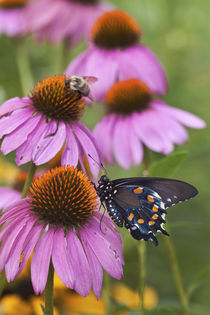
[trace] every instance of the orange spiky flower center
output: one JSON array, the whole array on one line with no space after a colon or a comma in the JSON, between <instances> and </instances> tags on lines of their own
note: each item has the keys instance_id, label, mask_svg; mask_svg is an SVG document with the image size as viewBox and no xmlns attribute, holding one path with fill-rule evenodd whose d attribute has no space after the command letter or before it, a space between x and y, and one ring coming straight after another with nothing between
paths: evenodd
<instances>
[{"instance_id":1,"label":"orange spiky flower center","mask_svg":"<svg viewBox=\"0 0 210 315\"><path fill-rule=\"evenodd\" d=\"M72 166L61 166L51 170L34 180L29 190L29 196L31 200L32 210L33 213L39 216L40 220L56 226L57 227L61 226L65 229L71 227L78 227L88 222L88 220L93 215L93 211L97 209L98 205L98 200L94 187L85 174Z\"/></svg>"},{"instance_id":2,"label":"orange spiky flower center","mask_svg":"<svg viewBox=\"0 0 210 315\"><path fill-rule=\"evenodd\" d=\"M104 13L94 24L91 31L93 42L98 46L105 49L122 48L122 49L129 46L135 45L138 41L141 35L141 31L139 26L132 17L123 11L119 10L116 10Z\"/></svg>"},{"instance_id":3,"label":"orange spiky flower center","mask_svg":"<svg viewBox=\"0 0 210 315\"><path fill-rule=\"evenodd\" d=\"M66 121L76 121L82 116L84 107L85 106L84 99L80 91L70 89L68 85L67 86L65 82L67 78L65 75L56 75L44 79L40 82L37 83L31 93L31 99L35 108L37 112L41 112L49 118Z\"/></svg>"},{"instance_id":4,"label":"orange spiky flower center","mask_svg":"<svg viewBox=\"0 0 210 315\"><path fill-rule=\"evenodd\" d=\"M95 4L99 3L100 0L68 0L69 2L76 3L83 5L97 5Z\"/></svg>"},{"instance_id":5,"label":"orange spiky flower center","mask_svg":"<svg viewBox=\"0 0 210 315\"><path fill-rule=\"evenodd\" d=\"M0 7L7 8L12 8L21 7L25 5L27 1L28 0L0 0Z\"/></svg>"},{"instance_id":6,"label":"orange spiky flower center","mask_svg":"<svg viewBox=\"0 0 210 315\"><path fill-rule=\"evenodd\" d=\"M107 93L105 103L107 113L115 113L123 115L127 115L131 113L136 111L138 112L148 107L152 97L151 93L147 85L143 82L137 79L127 79L129 80L122 81L115 83Z\"/></svg>"},{"instance_id":7,"label":"orange spiky flower center","mask_svg":"<svg viewBox=\"0 0 210 315\"><path fill-rule=\"evenodd\" d=\"M27 178L27 173L23 172L20 172L16 177L12 186L12 188L18 191L22 192L25 182Z\"/></svg>"}]
</instances>

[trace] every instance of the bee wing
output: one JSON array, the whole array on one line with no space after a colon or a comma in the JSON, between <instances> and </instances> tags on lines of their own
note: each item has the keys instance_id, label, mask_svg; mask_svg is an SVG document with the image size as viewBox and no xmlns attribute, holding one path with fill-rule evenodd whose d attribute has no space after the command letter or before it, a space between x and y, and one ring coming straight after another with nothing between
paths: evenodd
<instances>
[{"instance_id":1,"label":"bee wing","mask_svg":"<svg viewBox=\"0 0 210 315\"><path fill-rule=\"evenodd\" d=\"M98 78L93 76L83 76L83 79L89 83L90 84L92 84L98 81Z\"/></svg>"}]
</instances>

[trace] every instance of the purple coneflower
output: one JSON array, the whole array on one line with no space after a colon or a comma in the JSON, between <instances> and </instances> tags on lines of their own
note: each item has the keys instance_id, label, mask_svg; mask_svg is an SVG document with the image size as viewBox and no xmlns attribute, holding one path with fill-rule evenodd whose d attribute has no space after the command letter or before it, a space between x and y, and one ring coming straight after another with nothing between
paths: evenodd
<instances>
[{"instance_id":1,"label":"purple coneflower","mask_svg":"<svg viewBox=\"0 0 210 315\"><path fill-rule=\"evenodd\" d=\"M24 25L23 16L22 16L27 0L0 0L0 34L4 33L8 35L9 36L16 36L22 34L22 33L27 31L26 25L25 27Z\"/></svg>"},{"instance_id":2,"label":"purple coneflower","mask_svg":"<svg viewBox=\"0 0 210 315\"><path fill-rule=\"evenodd\" d=\"M7 204L10 204L16 201L21 199L21 193L23 189L24 184L27 177L27 173L21 172L19 172L14 181L12 185L12 187L0 186L0 197L1 195L0 202L0 210L5 210L3 209L9 205Z\"/></svg>"},{"instance_id":3,"label":"purple coneflower","mask_svg":"<svg viewBox=\"0 0 210 315\"><path fill-rule=\"evenodd\" d=\"M152 150L158 152L165 154L171 153L174 148L174 144L182 145L188 140L188 133L182 125L198 129L205 127L205 122L196 116L183 110L172 107L160 100L155 98L147 85L141 81L134 79L129 79L114 84L112 88L108 91L105 101L106 116L96 125L93 133L104 156L109 163L113 163L113 156L118 163L124 168L129 168L131 164L138 165L143 160L143 144Z\"/></svg>"},{"instance_id":4,"label":"purple coneflower","mask_svg":"<svg viewBox=\"0 0 210 315\"><path fill-rule=\"evenodd\" d=\"M104 12L112 8L111 4L104 3L99 0L37 0L29 4L25 13L25 17L30 31L34 33L39 41L47 39L53 44L65 39L69 41L69 44L75 44L82 37L88 39L90 29L96 19Z\"/></svg>"},{"instance_id":5,"label":"purple coneflower","mask_svg":"<svg viewBox=\"0 0 210 315\"><path fill-rule=\"evenodd\" d=\"M138 43L141 35L141 31L139 25L128 15L124 12L119 10L115 10L103 14L95 23L92 29L92 39L93 45L86 51L77 57L69 66L66 72L67 74L86 75L88 76L93 75L99 78L99 80L94 86L92 90L93 95L97 101L103 100L109 88L117 81L135 77L145 82L149 87L153 93L164 94L167 89L167 81L164 69L152 51L147 47Z\"/></svg>"},{"instance_id":6,"label":"purple coneflower","mask_svg":"<svg viewBox=\"0 0 210 315\"><path fill-rule=\"evenodd\" d=\"M65 85L66 75L58 75L47 78L36 84L31 92L31 96L22 98L13 98L4 103L0 108L0 138L5 136L0 147L4 155L16 149L16 162L18 166L32 160L37 165L44 164L53 158L60 150L64 145L64 149L61 160L61 165L70 165L77 166L78 162L84 170L84 157L86 157L89 163L90 170L94 177L98 175L100 163L100 158L96 143L91 133L79 120L82 114L85 105L83 97L79 91L72 90Z\"/></svg>"},{"instance_id":7,"label":"purple coneflower","mask_svg":"<svg viewBox=\"0 0 210 315\"><path fill-rule=\"evenodd\" d=\"M42 293L45 288L48 275L49 265L51 261L58 276L63 283L83 296L89 295L92 286L97 299L100 295L103 276L103 267L113 278L120 279L123 273L122 266L123 262L122 243L120 236L116 231L111 220L104 215L100 227L100 222L102 214L98 212L98 200L95 189L84 173L71 166L62 166L51 170L34 180L29 190L28 196L5 209L0 224L3 228L0 233L0 239L2 243L0 251L0 272L5 266L6 277L9 282L17 278L34 250L31 265L31 278L33 287L36 294Z\"/></svg>"}]
</instances>

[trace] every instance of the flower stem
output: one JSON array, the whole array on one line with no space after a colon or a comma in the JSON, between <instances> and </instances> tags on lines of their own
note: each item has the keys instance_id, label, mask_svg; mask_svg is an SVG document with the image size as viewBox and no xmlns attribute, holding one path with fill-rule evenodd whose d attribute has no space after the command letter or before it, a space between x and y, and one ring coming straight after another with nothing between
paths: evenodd
<instances>
[{"instance_id":1,"label":"flower stem","mask_svg":"<svg viewBox=\"0 0 210 315\"><path fill-rule=\"evenodd\" d=\"M170 263L174 279L178 295L179 295L180 300L183 310L183 314L185 315L189 315L189 308L187 296L184 290L184 289L180 272L176 255L175 250L171 237L164 236L166 247Z\"/></svg>"},{"instance_id":2,"label":"flower stem","mask_svg":"<svg viewBox=\"0 0 210 315\"><path fill-rule=\"evenodd\" d=\"M70 47L69 40L68 42L65 38L64 41L60 44L62 45L61 48L61 53L60 68L62 74L66 69L67 66L70 61Z\"/></svg>"},{"instance_id":3,"label":"flower stem","mask_svg":"<svg viewBox=\"0 0 210 315\"><path fill-rule=\"evenodd\" d=\"M5 270L3 270L0 274L0 297L1 297L4 290L5 285L6 283L6 279Z\"/></svg>"},{"instance_id":4,"label":"flower stem","mask_svg":"<svg viewBox=\"0 0 210 315\"><path fill-rule=\"evenodd\" d=\"M111 299L110 293L111 293L110 281L110 277L106 272L104 275L104 282L103 295L105 303L106 311L106 315L110 315L112 314Z\"/></svg>"},{"instance_id":5,"label":"flower stem","mask_svg":"<svg viewBox=\"0 0 210 315\"><path fill-rule=\"evenodd\" d=\"M51 261L50 263L47 282L45 289L45 315L53 315L53 291L54 273L54 269Z\"/></svg>"},{"instance_id":6,"label":"flower stem","mask_svg":"<svg viewBox=\"0 0 210 315\"><path fill-rule=\"evenodd\" d=\"M15 41L15 45L16 59L17 65L21 83L22 88L22 92L24 96L28 94L32 88L34 84L33 83L33 77L31 71L29 62L26 51L24 39L22 38L16 38Z\"/></svg>"},{"instance_id":7,"label":"flower stem","mask_svg":"<svg viewBox=\"0 0 210 315\"><path fill-rule=\"evenodd\" d=\"M25 181L22 193L22 196L20 197L25 198L27 195L27 193L30 186L33 180L36 169L36 165L32 162L30 162L30 166L28 175L26 181Z\"/></svg>"},{"instance_id":8,"label":"flower stem","mask_svg":"<svg viewBox=\"0 0 210 315\"><path fill-rule=\"evenodd\" d=\"M139 286L140 304L139 313L140 315L144 315L145 311L144 302L144 294L146 274L146 244L144 240L142 240L138 242L138 247L139 263L140 267L139 278ZM143 176L145 176L145 177L149 175L149 171L148 170L150 162L149 153L149 149L148 151L147 147L144 147L144 157L143 161L144 167Z\"/></svg>"},{"instance_id":9,"label":"flower stem","mask_svg":"<svg viewBox=\"0 0 210 315\"><path fill-rule=\"evenodd\" d=\"M139 314L142 315L144 315L145 311L144 302L144 290L145 286L146 270L146 245L144 240L142 240L138 242L138 247L139 261L140 267L139 282L140 282L139 286L140 304Z\"/></svg>"}]
</instances>

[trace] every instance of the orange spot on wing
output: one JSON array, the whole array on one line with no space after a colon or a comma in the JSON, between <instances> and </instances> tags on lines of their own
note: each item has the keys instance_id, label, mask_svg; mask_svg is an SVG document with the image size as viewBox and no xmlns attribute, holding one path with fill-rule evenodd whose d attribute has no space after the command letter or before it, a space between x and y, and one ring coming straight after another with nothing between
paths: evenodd
<instances>
[{"instance_id":1,"label":"orange spot on wing","mask_svg":"<svg viewBox=\"0 0 210 315\"><path fill-rule=\"evenodd\" d=\"M134 214L132 213L131 212L128 218L129 222L130 221L134 218Z\"/></svg>"},{"instance_id":2,"label":"orange spot on wing","mask_svg":"<svg viewBox=\"0 0 210 315\"><path fill-rule=\"evenodd\" d=\"M142 219L138 219L137 222L141 224L145 223L144 222L144 220Z\"/></svg>"},{"instance_id":3,"label":"orange spot on wing","mask_svg":"<svg viewBox=\"0 0 210 315\"><path fill-rule=\"evenodd\" d=\"M136 188L132 191L136 194L141 194L143 191L143 189L139 187Z\"/></svg>"},{"instance_id":4,"label":"orange spot on wing","mask_svg":"<svg viewBox=\"0 0 210 315\"><path fill-rule=\"evenodd\" d=\"M156 214L155 213L152 217L153 221L154 220L158 219L158 215Z\"/></svg>"},{"instance_id":5,"label":"orange spot on wing","mask_svg":"<svg viewBox=\"0 0 210 315\"><path fill-rule=\"evenodd\" d=\"M153 221L149 221L148 224L150 225L154 225L156 223Z\"/></svg>"},{"instance_id":6,"label":"orange spot on wing","mask_svg":"<svg viewBox=\"0 0 210 315\"><path fill-rule=\"evenodd\" d=\"M158 208L155 204L152 209L153 212L158 212Z\"/></svg>"},{"instance_id":7,"label":"orange spot on wing","mask_svg":"<svg viewBox=\"0 0 210 315\"><path fill-rule=\"evenodd\" d=\"M148 195L147 198L148 201L153 203L154 202L154 198L152 196Z\"/></svg>"}]
</instances>

